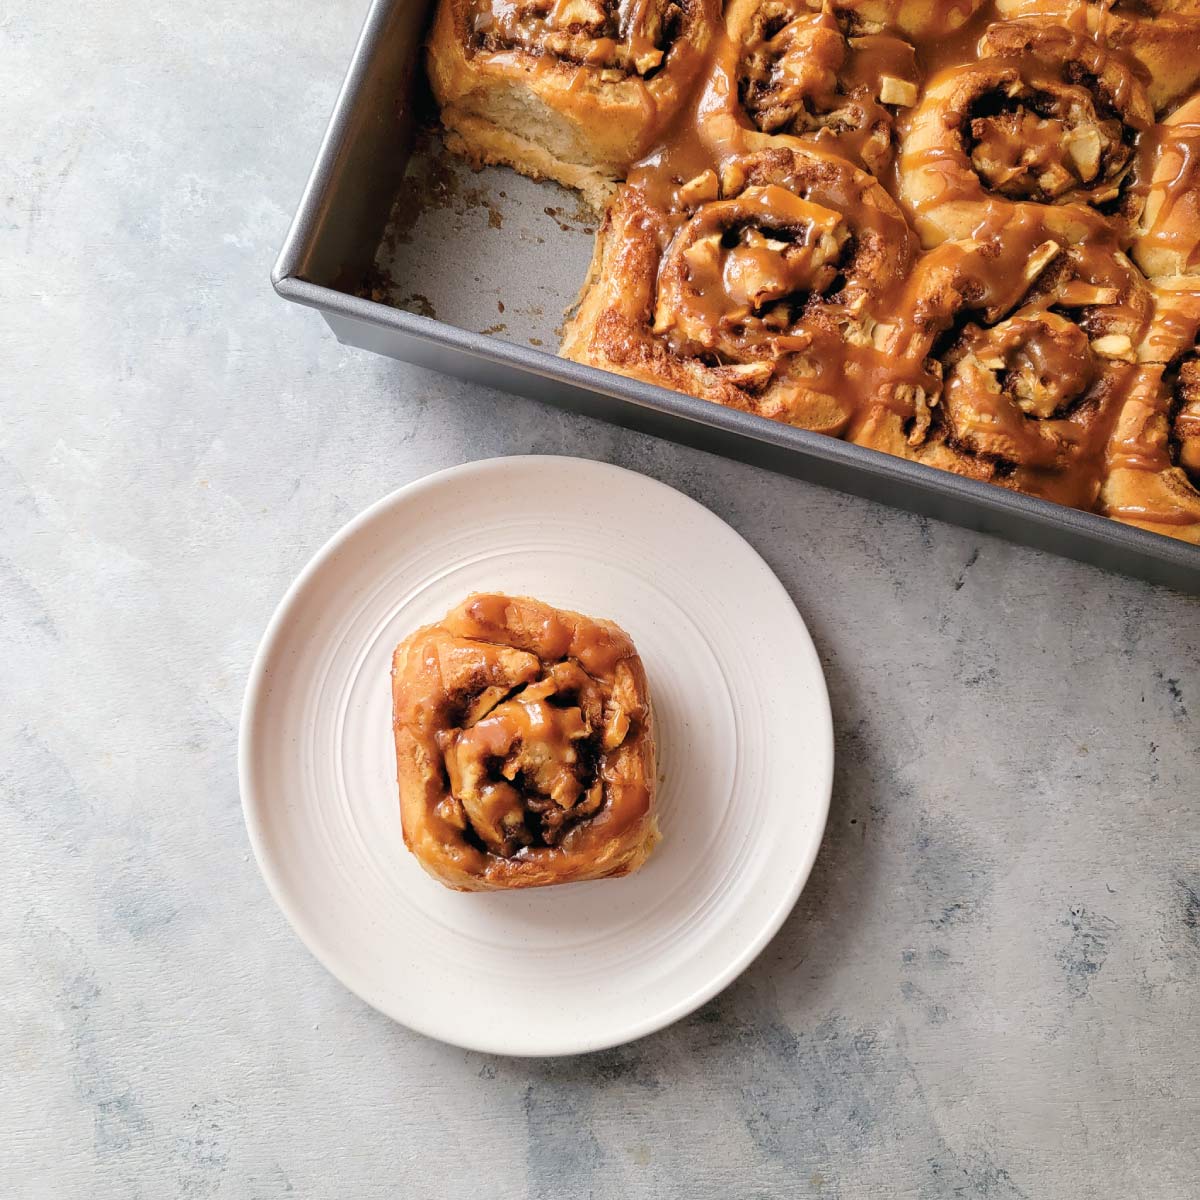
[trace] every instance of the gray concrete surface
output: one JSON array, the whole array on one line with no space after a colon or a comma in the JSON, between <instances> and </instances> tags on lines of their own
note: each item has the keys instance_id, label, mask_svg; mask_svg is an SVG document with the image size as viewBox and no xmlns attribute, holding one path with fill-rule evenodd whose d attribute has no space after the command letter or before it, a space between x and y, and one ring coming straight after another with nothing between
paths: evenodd
<instances>
[{"instance_id":1,"label":"gray concrete surface","mask_svg":"<svg viewBox=\"0 0 1200 1200\"><path fill-rule=\"evenodd\" d=\"M340 348L317 318L276 301L266 277L318 141L365 5L268 0L75 5L9 0L0 12L0 394L0 1196L37 1198L575 1196L1193 1198L1200 1194L1200 749L1200 604L1180 596ZM246 669L272 607L310 552L351 515L396 485L464 459L532 450L597 456L641 469L696 496L738 527L776 568L808 619L828 673L839 734L834 812L813 880L781 934L744 978L690 1019L640 1043L592 1058L532 1063L461 1053L395 1027L347 993L308 956L268 897L249 854L236 791L236 727Z\"/></svg>"}]
</instances>

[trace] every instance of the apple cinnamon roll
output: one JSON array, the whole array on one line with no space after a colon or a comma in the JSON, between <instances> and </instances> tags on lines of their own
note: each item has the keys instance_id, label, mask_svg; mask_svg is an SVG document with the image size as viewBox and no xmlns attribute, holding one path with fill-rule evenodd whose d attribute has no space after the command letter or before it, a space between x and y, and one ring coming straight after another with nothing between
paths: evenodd
<instances>
[{"instance_id":1,"label":"apple cinnamon roll","mask_svg":"<svg viewBox=\"0 0 1200 1200\"><path fill-rule=\"evenodd\" d=\"M1147 288L1132 263L1114 246L1072 244L1034 221L1008 230L1003 241L945 243L921 260L904 298L902 319L877 330L898 364L898 374L856 424L851 435L856 442L937 467L1085 509L1094 507L1102 479L1105 443L1135 369L1137 349L1149 321L1151 303Z\"/></svg>"},{"instance_id":2,"label":"apple cinnamon roll","mask_svg":"<svg viewBox=\"0 0 1200 1200\"><path fill-rule=\"evenodd\" d=\"M531 598L474 594L436 624L418 630L397 647L393 662L393 711L404 842L429 874L454 890L473 891L523 888L620 876L640 868L660 838L654 814L655 758L650 698L644 668L629 636L613 623L554 608Z\"/></svg>"},{"instance_id":3,"label":"apple cinnamon roll","mask_svg":"<svg viewBox=\"0 0 1200 1200\"><path fill-rule=\"evenodd\" d=\"M1200 95L1186 102L1146 136L1139 158L1139 176L1134 186L1136 215L1132 253L1139 266L1151 279L1187 275L1200 271Z\"/></svg>"},{"instance_id":4,"label":"apple cinnamon roll","mask_svg":"<svg viewBox=\"0 0 1200 1200\"><path fill-rule=\"evenodd\" d=\"M1101 510L1109 517L1200 545L1200 295L1200 276L1169 280L1156 289L1156 313L1151 329L1140 351L1140 362L1135 380L1122 407L1108 449L1107 473L1101 493Z\"/></svg>"},{"instance_id":5,"label":"apple cinnamon roll","mask_svg":"<svg viewBox=\"0 0 1200 1200\"><path fill-rule=\"evenodd\" d=\"M428 44L428 72L451 148L477 161L507 164L535 178L545 177L581 190L598 208L687 97L720 19L719 0L440 0Z\"/></svg>"},{"instance_id":6,"label":"apple cinnamon roll","mask_svg":"<svg viewBox=\"0 0 1200 1200\"><path fill-rule=\"evenodd\" d=\"M852 13L834 11L828 4L815 9L807 0L732 0L726 11L726 26L732 52L737 55L737 97L747 121L765 134L785 133L845 155L878 175L887 169L893 157L893 129L896 110L915 104L921 87L914 46L902 38L886 32L856 32Z\"/></svg>"},{"instance_id":7,"label":"apple cinnamon roll","mask_svg":"<svg viewBox=\"0 0 1200 1200\"><path fill-rule=\"evenodd\" d=\"M843 356L848 346L869 343L874 311L908 268L912 240L903 217L879 183L847 162L781 138L759 149L730 155L718 166L683 182L643 181L623 187L606 216L579 309L567 327L561 351L565 357L805 428L840 435L854 410L856 398L844 381Z\"/></svg>"},{"instance_id":8,"label":"apple cinnamon roll","mask_svg":"<svg viewBox=\"0 0 1200 1200\"><path fill-rule=\"evenodd\" d=\"M1109 49L1121 53L1138 63L1150 102L1156 111L1161 111L1200 84L1200 4L1195 0L997 0L996 9L1006 19L1043 19L1082 30Z\"/></svg>"},{"instance_id":9,"label":"apple cinnamon roll","mask_svg":"<svg viewBox=\"0 0 1200 1200\"><path fill-rule=\"evenodd\" d=\"M1101 234L1132 170L1137 136L1153 124L1153 111L1142 87L1125 63L1085 35L1056 26L1027 22L994 24L980 37L975 60L940 71L930 80L903 139L899 157L900 194L925 245L979 236L982 227L994 234L1025 209L1041 213L1046 225L1074 241Z\"/></svg>"}]
</instances>

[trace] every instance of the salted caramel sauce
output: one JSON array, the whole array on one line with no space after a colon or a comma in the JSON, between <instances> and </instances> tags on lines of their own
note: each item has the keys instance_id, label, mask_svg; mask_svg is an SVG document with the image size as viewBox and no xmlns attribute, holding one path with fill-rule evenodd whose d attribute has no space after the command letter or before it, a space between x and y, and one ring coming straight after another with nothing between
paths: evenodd
<instances>
[{"instance_id":1,"label":"salted caramel sauce","mask_svg":"<svg viewBox=\"0 0 1200 1200\"><path fill-rule=\"evenodd\" d=\"M1159 281L1157 288L1157 300L1152 326L1139 355L1142 361L1154 363L1168 363L1177 360L1200 343L1200 276Z\"/></svg>"},{"instance_id":2,"label":"salted caramel sauce","mask_svg":"<svg viewBox=\"0 0 1200 1200\"><path fill-rule=\"evenodd\" d=\"M1171 466L1166 440L1153 436L1157 415L1161 412L1167 386L1164 376L1165 368L1161 363L1141 367L1130 391L1130 401L1141 405L1142 419L1127 421L1128 428L1116 432L1107 449L1106 464L1108 472L1123 469L1146 472L1158 472Z\"/></svg>"},{"instance_id":3,"label":"salted caramel sauce","mask_svg":"<svg viewBox=\"0 0 1200 1200\"><path fill-rule=\"evenodd\" d=\"M839 213L808 201L775 184L745 189L736 199L706 203L673 240L672 259L661 272L654 330L677 335L679 351L690 345L738 359L747 352L777 355L808 348L812 336L791 331L796 321L788 301L828 289L839 273L839 257L850 234Z\"/></svg>"},{"instance_id":4,"label":"salted caramel sauce","mask_svg":"<svg viewBox=\"0 0 1200 1200\"><path fill-rule=\"evenodd\" d=\"M1178 124L1159 124L1145 134L1140 142L1131 193L1135 213L1153 213L1152 219L1138 232L1139 249L1168 251L1177 256L1180 272L1190 272L1200 266L1200 231L1192 221L1174 222L1178 206L1185 197L1195 197L1200 185L1200 121Z\"/></svg>"},{"instance_id":5,"label":"salted caramel sauce","mask_svg":"<svg viewBox=\"0 0 1200 1200\"><path fill-rule=\"evenodd\" d=\"M945 362L949 372L941 401L952 436L971 452L1030 468L1055 468L1064 453L1076 454L1092 434L1087 421L1073 419L1088 400L1099 370L1084 332L1070 320L1036 304L994 327L969 326Z\"/></svg>"},{"instance_id":6,"label":"salted caramel sauce","mask_svg":"<svg viewBox=\"0 0 1200 1200\"><path fill-rule=\"evenodd\" d=\"M675 353L702 356L708 363L765 364L765 370L740 375L750 386L763 387L768 380L804 378L806 386L825 393L846 392L847 327L870 317L870 297L884 292L891 280L879 260L886 250L894 258L896 279L906 270L914 244L906 225L885 194L868 204L863 193L879 185L843 157L829 155L788 137L766 137L751 126L738 95L739 46L723 37L714 49L707 83L662 138L657 149L630 172L628 186L642 190L660 218L642 232L659 240L661 255L652 324L646 334L665 338Z\"/></svg>"},{"instance_id":7,"label":"salted caramel sauce","mask_svg":"<svg viewBox=\"0 0 1200 1200\"><path fill-rule=\"evenodd\" d=\"M915 45L898 36L882 32L848 37L849 50L842 74L842 87L849 95L861 89L879 99L885 91L884 81L888 79L918 83L920 79ZM883 99L883 103L900 107L908 107L902 102Z\"/></svg>"},{"instance_id":8,"label":"salted caramel sauce","mask_svg":"<svg viewBox=\"0 0 1200 1200\"><path fill-rule=\"evenodd\" d=\"M1104 506L1105 515L1122 520L1158 526L1190 527L1196 525L1200 519L1197 506L1200 502L1200 493L1179 496L1177 501L1160 489L1138 502L1114 502L1110 499ZM1162 477L1162 468L1148 468L1148 478Z\"/></svg>"}]
</instances>

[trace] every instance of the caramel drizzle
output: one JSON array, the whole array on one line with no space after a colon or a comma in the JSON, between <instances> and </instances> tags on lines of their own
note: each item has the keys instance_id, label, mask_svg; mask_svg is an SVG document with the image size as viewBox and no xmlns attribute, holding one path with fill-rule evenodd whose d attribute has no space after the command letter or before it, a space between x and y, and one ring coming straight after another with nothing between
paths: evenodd
<instances>
[{"instance_id":1,"label":"caramel drizzle","mask_svg":"<svg viewBox=\"0 0 1200 1200\"><path fill-rule=\"evenodd\" d=\"M1107 451L1107 466L1110 471L1120 469L1156 473L1176 467L1182 471L1195 489L1200 482L1200 345L1193 345L1177 364L1169 365L1150 365L1142 368L1130 394L1130 404L1137 403L1140 419L1114 437Z\"/></svg>"},{"instance_id":2,"label":"caramel drizzle","mask_svg":"<svg viewBox=\"0 0 1200 1200\"><path fill-rule=\"evenodd\" d=\"M763 135L751 125L739 98L740 46L729 37L718 40L707 82L653 151L630 172L628 181L660 216L652 233L661 244L657 294L648 335L663 338L676 354L699 357L753 394L799 372L809 387L844 392L846 335L871 324L871 300L904 277L915 245L906 223L877 181L842 157L813 152L801 139Z\"/></svg>"},{"instance_id":3,"label":"caramel drizzle","mask_svg":"<svg viewBox=\"0 0 1200 1200\"><path fill-rule=\"evenodd\" d=\"M916 458L935 446L969 460L987 477L1068 502L1090 502L1089 489L1097 485L1104 467L1104 447L1149 316L1149 302L1136 272L1108 242L1071 246L1050 236L1028 209L1013 214L1004 233L986 243L945 243L925 256L897 302L894 345L911 367L923 362L924 374L895 384L891 408L905 418ZM940 349L942 335L961 329Z\"/></svg>"},{"instance_id":4,"label":"caramel drizzle","mask_svg":"<svg viewBox=\"0 0 1200 1200\"><path fill-rule=\"evenodd\" d=\"M1133 165L1133 147L1143 124L1127 114L1132 76L1118 74L1111 96L1067 79L1066 65L1077 61L1079 38L1064 41L1064 68L1061 72L1041 61L1003 54L946 68L930 84L947 90L980 81L969 109L946 114L946 140L923 148L906 150L901 157L900 172L924 173L925 195L908 202L918 217L954 201L982 201L995 194L1002 202L1095 204L1113 200Z\"/></svg>"},{"instance_id":5,"label":"caramel drizzle","mask_svg":"<svg viewBox=\"0 0 1200 1200\"><path fill-rule=\"evenodd\" d=\"M1139 241L1144 245L1177 252L1185 271L1194 271L1200 264L1200 232L1188 219L1176 224L1177 207L1185 197L1195 196L1200 184L1200 123L1182 123L1177 125L1159 125L1142 138L1133 190L1138 211L1154 211L1153 221L1139 232Z\"/></svg>"},{"instance_id":6,"label":"caramel drizzle","mask_svg":"<svg viewBox=\"0 0 1200 1200\"><path fill-rule=\"evenodd\" d=\"M1183 278L1160 284L1152 328L1141 349L1143 358L1107 454L1109 472L1130 471L1158 477L1170 484L1149 491L1152 501L1114 503L1111 498L1104 511L1121 518L1152 524L1189 526L1200 523L1200 280Z\"/></svg>"}]
</instances>

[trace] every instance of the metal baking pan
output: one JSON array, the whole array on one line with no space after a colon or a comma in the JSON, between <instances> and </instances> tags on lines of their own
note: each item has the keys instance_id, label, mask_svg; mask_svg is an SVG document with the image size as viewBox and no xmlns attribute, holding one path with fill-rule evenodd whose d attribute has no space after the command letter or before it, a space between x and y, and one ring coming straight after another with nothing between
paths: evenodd
<instances>
[{"instance_id":1,"label":"metal baking pan","mask_svg":"<svg viewBox=\"0 0 1200 1200\"><path fill-rule=\"evenodd\" d=\"M560 359L557 326L585 276L594 232L572 193L498 169L475 173L443 156L421 131L425 109L421 46L430 6L411 0L374 0L314 168L272 276L282 297L320 311L340 341L853 493L1195 594L1200 594L1200 548L1064 507Z\"/></svg>"}]
</instances>

